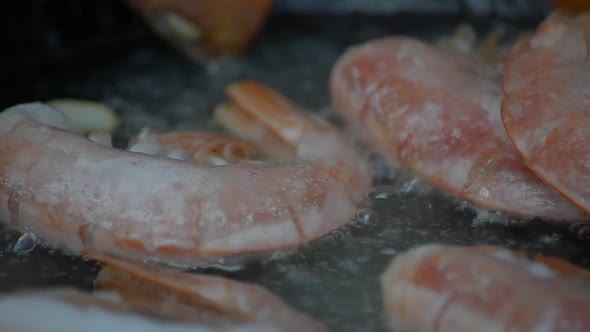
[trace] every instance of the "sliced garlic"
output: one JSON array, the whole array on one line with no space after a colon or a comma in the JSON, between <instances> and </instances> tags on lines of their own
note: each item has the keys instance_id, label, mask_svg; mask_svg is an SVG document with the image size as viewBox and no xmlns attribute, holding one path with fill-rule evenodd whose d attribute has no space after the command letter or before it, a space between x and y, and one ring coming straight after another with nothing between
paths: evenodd
<instances>
[{"instance_id":1,"label":"sliced garlic","mask_svg":"<svg viewBox=\"0 0 590 332\"><path fill-rule=\"evenodd\" d=\"M110 107L105 104L88 100L72 99L55 99L45 102L49 105L61 111L70 121L72 127L71 130L79 134L84 135L92 131L100 131L111 132L119 125L119 119L115 112Z\"/></svg>"},{"instance_id":2,"label":"sliced garlic","mask_svg":"<svg viewBox=\"0 0 590 332\"><path fill-rule=\"evenodd\" d=\"M167 12L162 15L162 19L167 28L167 30L170 36L176 39L190 43L196 42L200 39L202 34L201 29L190 21L177 14Z\"/></svg>"}]
</instances>

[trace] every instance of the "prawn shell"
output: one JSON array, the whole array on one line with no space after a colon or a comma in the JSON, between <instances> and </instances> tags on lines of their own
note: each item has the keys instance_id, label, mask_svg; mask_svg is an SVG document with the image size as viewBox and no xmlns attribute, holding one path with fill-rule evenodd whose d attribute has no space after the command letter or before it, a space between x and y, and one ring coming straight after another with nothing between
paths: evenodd
<instances>
[{"instance_id":1,"label":"prawn shell","mask_svg":"<svg viewBox=\"0 0 590 332\"><path fill-rule=\"evenodd\" d=\"M384 305L387 324L396 331L456 331L587 331L590 327L590 289L588 285L590 275L587 271L559 259L538 257L537 261L531 260L521 253L493 246L460 247L434 244L418 247L401 254L393 260L381 278L384 295Z\"/></svg>"},{"instance_id":2,"label":"prawn shell","mask_svg":"<svg viewBox=\"0 0 590 332\"><path fill-rule=\"evenodd\" d=\"M387 158L410 169L445 191L482 206L525 218L541 217L546 219L574 221L587 220L588 217L571 205L530 171L507 137L500 115L502 98L501 76L497 69L475 54L457 54L414 39L403 37L389 37L371 41L348 50L338 61L332 70L331 85L332 99L336 109L374 143Z\"/></svg>"},{"instance_id":3,"label":"prawn shell","mask_svg":"<svg viewBox=\"0 0 590 332\"><path fill-rule=\"evenodd\" d=\"M155 315L147 316L129 305L116 293L107 291L99 291L91 293L72 288L59 287L50 289L24 290L16 291L0 295L0 330L5 331L34 332L57 331L81 331L94 332L103 331L122 332L133 331L154 332L158 331L175 332L189 332L193 331L210 332L243 332L250 331L271 332L286 331L283 326L278 326L269 322L242 322L234 324L209 324L174 319L176 315L165 317ZM22 316L22 312L31 312L35 314L24 320ZM310 331L324 331L309 326Z\"/></svg>"},{"instance_id":4,"label":"prawn shell","mask_svg":"<svg viewBox=\"0 0 590 332\"><path fill-rule=\"evenodd\" d=\"M220 56L237 54L245 50L253 41L262 28L275 0L251 0L247 1L235 0L219 0L213 1L199 0L129 0L127 2L149 22L156 31L172 42L178 45L190 53L199 52L196 47L203 49L207 55Z\"/></svg>"},{"instance_id":5,"label":"prawn shell","mask_svg":"<svg viewBox=\"0 0 590 332\"><path fill-rule=\"evenodd\" d=\"M587 142L590 138L590 71L588 62L590 23L590 15L570 16L559 10L547 18L535 33L522 38L513 48L506 65L504 81L505 98L502 105L502 119L508 135L530 168L540 178L583 211L590 212L590 149Z\"/></svg>"},{"instance_id":6,"label":"prawn shell","mask_svg":"<svg viewBox=\"0 0 590 332\"><path fill-rule=\"evenodd\" d=\"M233 324L257 322L280 326L286 331L297 331L301 328L311 331L326 331L325 327L304 314L292 309L279 298L262 287L221 277L182 272L161 267L133 262L94 252L84 252L86 256L106 264L96 279L96 288L102 291L116 291L131 306L147 314L172 318L176 321L196 322L209 325Z\"/></svg>"},{"instance_id":7,"label":"prawn shell","mask_svg":"<svg viewBox=\"0 0 590 332\"><path fill-rule=\"evenodd\" d=\"M254 165L200 166L182 161L119 150L100 145L58 127L67 128L63 115L57 110L38 104L24 104L0 114L0 139L4 142L0 147L0 220L14 227L33 232L46 243L78 254L82 249L99 251L137 260L152 260L173 265L192 266L209 263L231 256L267 254L284 249L292 249L348 223L354 215L356 207L347 189L342 183L326 174L320 161L300 160Z\"/></svg>"}]
</instances>

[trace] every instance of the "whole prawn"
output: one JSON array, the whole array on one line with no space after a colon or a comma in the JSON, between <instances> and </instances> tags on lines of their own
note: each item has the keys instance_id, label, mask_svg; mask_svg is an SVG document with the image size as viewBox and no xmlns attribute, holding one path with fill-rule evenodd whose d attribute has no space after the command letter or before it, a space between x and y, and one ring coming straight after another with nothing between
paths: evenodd
<instances>
[{"instance_id":1,"label":"whole prawn","mask_svg":"<svg viewBox=\"0 0 590 332\"><path fill-rule=\"evenodd\" d=\"M587 220L586 216L548 187L529 170L507 138L500 116L502 92L500 71L477 54L453 52L409 37L390 37L367 42L344 53L333 68L331 80L331 91L334 107L352 124L358 126L368 139L378 146L384 155L417 173L444 190L477 204L527 218L536 217L557 220Z\"/></svg>"},{"instance_id":2,"label":"whole prawn","mask_svg":"<svg viewBox=\"0 0 590 332\"><path fill-rule=\"evenodd\" d=\"M286 98L266 87L254 82L242 81L229 86L228 91L235 101L233 111L240 110L249 120L260 120L278 137L293 145L296 154L287 161L245 164L199 165L189 162L186 155L171 159L163 157L158 149L144 153L125 151L98 144L68 131L68 119L57 110L38 103L19 105L0 113L0 221L33 232L48 244L77 253L83 250L92 250L131 259L156 261L168 264L185 266L211 262L229 256L246 256L293 248L327 233L350 221L369 184L368 170L349 143L334 127L306 116Z\"/></svg>"},{"instance_id":3,"label":"whole prawn","mask_svg":"<svg viewBox=\"0 0 590 332\"><path fill-rule=\"evenodd\" d=\"M502 105L502 117L507 133L529 167L544 181L581 209L590 213L590 149L587 143L590 139L590 64L588 56L590 48L590 14L574 16L558 11L549 16L534 34L526 34L512 48L506 64L504 79L504 89L506 96Z\"/></svg>"},{"instance_id":4,"label":"whole prawn","mask_svg":"<svg viewBox=\"0 0 590 332\"><path fill-rule=\"evenodd\" d=\"M430 244L412 249L395 257L381 277L387 325L395 331L429 332L496 331L542 331L555 332L559 331L578 332L590 330L590 272L557 258L540 256L530 260L525 254L494 246L461 247L448 245Z\"/></svg>"},{"instance_id":5,"label":"whole prawn","mask_svg":"<svg viewBox=\"0 0 590 332\"><path fill-rule=\"evenodd\" d=\"M276 331L306 331L323 332L328 330L324 325L291 308L279 298L261 287L220 277L191 274L152 266L91 252L84 254L105 264L97 277L95 290L91 293L70 288L17 292L0 296L0 330L29 332L74 330L95 331L104 331L107 326L110 331L126 331L138 329L142 331L201 331L205 332ZM36 312L34 317L23 318L22 312Z\"/></svg>"}]
</instances>

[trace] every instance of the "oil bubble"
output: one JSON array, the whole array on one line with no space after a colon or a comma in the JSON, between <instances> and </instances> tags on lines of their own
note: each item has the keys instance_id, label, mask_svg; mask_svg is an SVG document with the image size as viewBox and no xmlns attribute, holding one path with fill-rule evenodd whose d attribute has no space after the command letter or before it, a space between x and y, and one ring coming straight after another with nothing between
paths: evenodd
<instances>
[{"instance_id":1,"label":"oil bubble","mask_svg":"<svg viewBox=\"0 0 590 332\"><path fill-rule=\"evenodd\" d=\"M28 232L26 232L17 240L13 247L13 252L18 254L27 253L31 251L36 247L37 243L37 238L34 233Z\"/></svg>"},{"instance_id":2,"label":"oil bubble","mask_svg":"<svg viewBox=\"0 0 590 332\"><path fill-rule=\"evenodd\" d=\"M395 195L396 193L394 189L389 187L381 186L383 187L378 187L371 191L368 195L369 200L374 201L383 201L388 199Z\"/></svg>"},{"instance_id":3,"label":"oil bubble","mask_svg":"<svg viewBox=\"0 0 590 332\"><path fill-rule=\"evenodd\" d=\"M376 212L373 210L369 208L359 208L356 212L356 220L361 223L365 225L369 225L374 223L378 220L378 216Z\"/></svg>"},{"instance_id":4,"label":"oil bubble","mask_svg":"<svg viewBox=\"0 0 590 332\"><path fill-rule=\"evenodd\" d=\"M576 237L581 240L586 241L590 241L590 225L586 225L581 227L576 231Z\"/></svg>"}]
</instances>

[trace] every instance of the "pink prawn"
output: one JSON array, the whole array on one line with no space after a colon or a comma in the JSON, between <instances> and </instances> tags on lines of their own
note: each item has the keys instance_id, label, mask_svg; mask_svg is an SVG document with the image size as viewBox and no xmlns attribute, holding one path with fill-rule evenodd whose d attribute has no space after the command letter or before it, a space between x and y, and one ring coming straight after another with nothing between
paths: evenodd
<instances>
[{"instance_id":1,"label":"pink prawn","mask_svg":"<svg viewBox=\"0 0 590 332\"><path fill-rule=\"evenodd\" d=\"M371 142L378 146L384 155L419 174L440 188L474 203L524 217L540 217L556 220L587 220L584 215L536 177L527 167L510 142L503 127L500 112L502 97L501 77L498 69L473 53L463 54L449 51L421 41L404 37L392 37L371 41L349 50L339 59L332 72L331 89L334 106L350 123L359 126Z\"/></svg>"},{"instance_id":2,"label":"pink prawn","mask_svg":"<svg viewBox=\"0 0 590 332\"><path fill-rule=\"evenodd\" d=\"M582 210L590 213L590 147L587 143L590 139L590 66L588 55L590 51L590 14L571 16L559 11L549 16L534 34L529 34L521 38L513 47L506 64L504 79L504 88L506 96L502 105L502 119L509 136L531 170L552 187Z\"/></svg>"},{"instance_id":3,"label":"pink prawn","mask_svg":"<svg viewBox=\"0 0 590 332\"><path fill-rule=\"evenodd\" d=\"M412 249L395 257L382 276L385 316L389 327L396 331L428 332L511 331L581 332L590 330L590 272L557 258L538 256L533 261L521 253L494 246L461 247L445 245L431 244Z\"/></svg>"},{"instance_id":4,"label":"pink prawn","mask_svg":"<svg viewBox=\"0 0 590 332\"><path fill-rule=\"evenodd\" d=\"M82 250L91 250L131 259L156 261L183 266L211 262L223 257L264 253L295 247L325 234L349 222L368 187L370 178L366 167L351 145L334 127L308 117L286 98L266 87L254 82L245 81L232 84L227 90L246 117L253 121L259 121L284 142L293 146L296 154L288 160L255 164L203 165L163 157L158 150L151 155L114 149L91 141L68 131L68 119L57 110L38 103L18 105L0 114L0 220L12 226L32 231L48 244L78 253ZM221 114L220 119L231 119Z\"/></svg>"}]
</instances>

